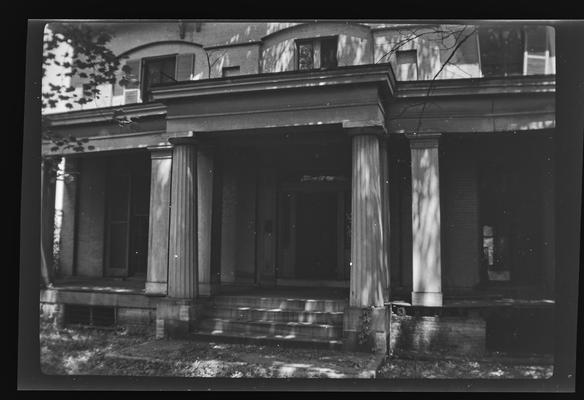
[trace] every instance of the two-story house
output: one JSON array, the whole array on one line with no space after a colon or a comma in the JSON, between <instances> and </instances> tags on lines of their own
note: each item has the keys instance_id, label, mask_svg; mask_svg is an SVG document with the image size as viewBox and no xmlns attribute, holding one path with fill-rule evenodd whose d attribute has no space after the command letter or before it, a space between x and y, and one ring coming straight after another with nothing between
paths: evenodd
<instances>
[{"instance_id":1,"label":"two-story house","mask_svg":"<svg viewBox=\"0 0 584 400\"><path fill-rule=\"evenodd\" d=\"M156 331L158 337L178 335L245 337L268 341L292 341L350 348L374 347L378 352L445 349L469 353L499 349L510 343L518 349L517 333L553 313L554 261L554 213L555 45L553 28L538 25L444 26L338 21L299 23L178 21L174 22L91 23L113 33L109 46L130 72L118 72L130 82L101 85L101 96L72 111L60 106L45 115L53 134L89 139L83 152L53 148L48 141L43 146L44 157L58 157L61 170L72 179L45 181L45 217L52 223L44 234L53 261L54 284L40 293L44 311L65 323L139 325ZM56 66L46 79L68 79L82 91L83 78L56 78Z\"/></svg>"}]
</instances>

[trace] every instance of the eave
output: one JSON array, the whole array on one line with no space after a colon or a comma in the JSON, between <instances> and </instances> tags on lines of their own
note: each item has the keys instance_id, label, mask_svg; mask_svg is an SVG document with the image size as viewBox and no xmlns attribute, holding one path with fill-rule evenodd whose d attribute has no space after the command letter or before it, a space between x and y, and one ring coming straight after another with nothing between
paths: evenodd
<instances>
[{"instance_id":1,"label":"eave","mask_svg":"<svg viewBox=\"0 0 584 400\"><path fill-rule=\"evenodd\" d=\"M122 111L124 116L132 119L150 117L164 117L166 114L166 105L159 103L138 103L134 104L84 110L66 112L62 113L48 114L44 116L49 122L51 127L63 127L67 126L107 122L112 121L117 111Z\"/></svg>"},{"instance_id":2,"label":"eave","mask_svg":"<svg viewBox=\"0 0 584 400\"><path fill-rule=\"evenodd\" d=\"M244 93L274 91L288 89L299 89L303 88L371 83L379 83L383 92L390 97L395 93L396 83L395 77L389 63L380 64L342 67L328 70L300 71L294 71L275 73L236 76L234 77L180 82L153 89L152 94L154 101L165 101L191 97Z\"/></svg>"},{"instance_id":3,"label":"eave","mask_svg":"<svg viewBox=\"0 0 584 400\"><path fill-rule=\"evenodd\" d=\"M535 75L531 76L523 76L484 78L458 79L414 81L399 82L397 86L396 97L401 98L461 96L501 95L518 94L555 93L555 75Z\"/></svg>"}]
</instances>

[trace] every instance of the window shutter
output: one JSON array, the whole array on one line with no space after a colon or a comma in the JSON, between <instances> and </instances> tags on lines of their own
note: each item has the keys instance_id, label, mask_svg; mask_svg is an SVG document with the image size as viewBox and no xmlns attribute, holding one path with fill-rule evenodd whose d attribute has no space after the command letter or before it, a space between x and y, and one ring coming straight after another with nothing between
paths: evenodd
<instances>
[{"instance_id":1,"label":"window shutter","mask_svg":"<svg viewBox=\"0 0 584 400\"><path fill-rule=\"evenodd\" d=\"M113 85L113 96L119 96L123 95L123 88L119 83L120 79L124 78L123 77L123 73L121 69L116 72L115 77L116 77L116 81Z\"/></svg>"},{"instance_id":2,"label":"window shutter","mask_svg":"<svg viewBox=\"0 0 584 400\"><path fill-rule=\"evenodd\" d=\"M139 89L125 89L124 92L124 104L130 104L137 103L139 100Z\"/></svg>"},{"instance_id":3,"label":"window shutter","mask_svg":"<svg viewBox=\"0 0 584 400\"><path fill-rule=\"evenodd\" d=\"M176 57L176 73L175 78L177 81L181 81L190 80L192 75L194 74L195 57L195 53L187 53L183 54L178 54Z\"/></svg>"},{"instance_id":4,"label":"window shutter","mask_svg":"<svg viewBox=\"0 0 584 400\"><path fill-rule=\"evenodd\" d=\"M138 89L140 86L141 73L140 69L141 65L141 59L136 59L134 60L127 60L126 65L130 68L130 72L125 76L129 81L128 85L124 88L129 89Z\"/></svg>"}]
</instances>

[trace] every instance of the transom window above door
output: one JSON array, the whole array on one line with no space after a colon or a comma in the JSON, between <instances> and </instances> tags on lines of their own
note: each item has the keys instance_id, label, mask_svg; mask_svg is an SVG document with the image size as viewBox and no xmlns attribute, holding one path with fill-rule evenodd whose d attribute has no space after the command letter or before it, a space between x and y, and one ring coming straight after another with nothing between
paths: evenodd
<instances>
[{"instance_id":1,"label":"transom window above door","mask_svg":"<svg viewBox=\"0 0 584 400\"><path fill-rule=\"evenodd\" d=\"M323 69L334 68L338 67L337 54L337 45L338 39L336 35L332 37L315 38L298 40L296 41L297 51L297 70Z\"/></svg>"}]
</instances>

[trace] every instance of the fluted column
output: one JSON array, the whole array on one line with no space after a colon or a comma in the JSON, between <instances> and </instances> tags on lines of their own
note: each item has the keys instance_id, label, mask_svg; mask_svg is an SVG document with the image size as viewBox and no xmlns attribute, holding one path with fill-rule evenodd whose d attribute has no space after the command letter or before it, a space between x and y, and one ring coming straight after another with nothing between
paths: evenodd
<instances>
[{"instance_id":1,"label":"fluted column","mask_svg":"<svg viewBox=\"0 0 584 400\"><path fill-rule=\"evenodd\" d=\"M353 137L352 178L351 260L350 295L350 306L354 307L383 306L386 296L387 285L385 281L387 277L386 250L384 246L384 217L382 201L383 190L380 145L378 137L373 135L359 135Z\"/></svg>"},{"instance_id":2,"label":"fluted column","mask_svg":"<svg viewBox=\"0 0 584 400\"><path fill-rule=\"evenodd\" d=\"M383 153L385 149L381 142L380 133L357 129L349 132L355 132L352 138L352 174L351 261L350 288L349 306L344 315L343 332L345 348L353 350L358 349L385 354L388 348L389 326L389 315L384 303L389 299L388 245L386 236L388 232L386 208L383 203L388 202L388 193L385 163L387 159Z\"/></svg>"},{"instance_id":3,"label":"fluted column","mask_svg":"<svg viewBox=\"0 0 584 400\"><path fill-rule=\"evenodd\" d=\"M198 274L197 205L197 174L196 170L197 162L197 150L194 144L186 142L175 142L172 159L172 179L171 202L169 246L168 297L178 299L194 299L197 295Z\"/></svg>"},{"instance_id":4,"label":"fluted column","mask_svg":"<svg viewBox=\"0 0 584 400\"><path fill-rule=\"evenodd\" d=\"M411 157L412 197L412 254L413 282L412 305L441 306L443 302L441 284L441 224L440 201L439 158L439 133L405 135L410 139Z\"/></svg>"},{"instance_id":5,"label":"fluted column","mask_svg":"<svg viewBox=\"0 0 584 400\"><path fill-rule=\"evenodd\" d=\"M147 279L145 289L147 295L167 295L168 264L168 250L170 215L171 179L172 161L172 146L162 146L149 148L151 155L150 213L149 218L149 229Z\"/></svg>"},{"instance_id":6,"label":"fluted column","mask_svg":"<svg viewBox=\"0 0 584 400\"><path fill-rule=\"evenodd\" d=\"M214 168L213 149L209 147L205 147L199 146L197 154L197 186L198 222L197 226L198 236L198 279L199 295L206 296L213 294L217 287L217 274L212 271L211 258L211 237L213 213L213 192Z\"/></svg>"}]
</instances>

